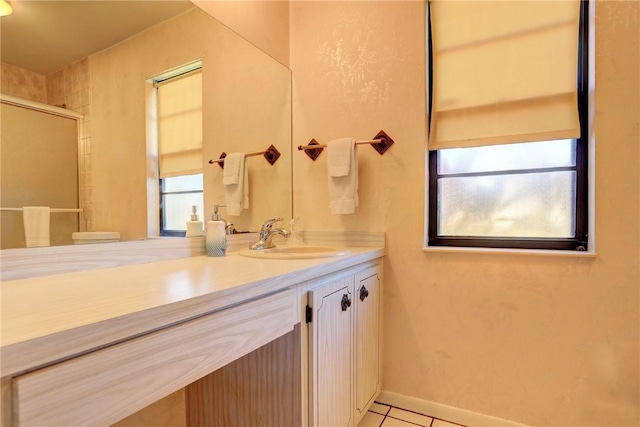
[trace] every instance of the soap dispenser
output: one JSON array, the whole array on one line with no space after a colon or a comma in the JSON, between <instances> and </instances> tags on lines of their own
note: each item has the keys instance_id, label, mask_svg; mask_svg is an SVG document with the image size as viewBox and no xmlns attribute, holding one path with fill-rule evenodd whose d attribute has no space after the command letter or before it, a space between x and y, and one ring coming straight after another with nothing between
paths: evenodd
<instances>
[{"instance_id":1,"label":"soap dispenser","mask_svg":"<svg viewBox=\"0 0 640 427\"><path fill-rule=\"evenodd\" d=\"M227 244L225 227L226 225L225 221L219 220L217 214L212 215L212 220L207 222L205 242L207 254L208 256L215 257L224 256L226 253Z\"/></svg>"},{"instance_id":2,"label":"soap dispenser","mask_svg":"<svg viewBox=\"0 0 640 427\"><path fill-rule=\"evenodd\" d=\"M198 219L197 211L197 207L193 204L192 211L191 220L187 222L186 237L194 237L203 235L203 222Z\"/></svg>"}]
</instances>

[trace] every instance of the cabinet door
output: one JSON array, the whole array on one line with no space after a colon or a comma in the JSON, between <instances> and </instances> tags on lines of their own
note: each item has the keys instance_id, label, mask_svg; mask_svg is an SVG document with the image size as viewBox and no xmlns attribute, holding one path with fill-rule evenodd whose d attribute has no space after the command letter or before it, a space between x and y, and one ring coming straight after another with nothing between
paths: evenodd
<instances>
[{"instance_id":1,"label":"cabinet door","mask_svg":"<svg viewBox=\"0 0 640 427\"><path fill-rule=\"evenodd\" d=\"M309 337L310 359L310 425L316 427L354 427L353 395L353 276L336 281L309 293L309 303L312 313L312 318Z\"/></svg>"},{"instance_id":2,"label":"cabinet door","mask_svg":"<svg viewBox=\"0 0 640 427\"><path fill-rule=\"evenodd\" d=\"M354 297L355 315L355 351L356 355L355 362L356 388L356 421L357 423L373 402L380 390L380 338L381 282L378 270L372 269L356 275L355 285L356 289Z\"/></svg>"}]
</instances>

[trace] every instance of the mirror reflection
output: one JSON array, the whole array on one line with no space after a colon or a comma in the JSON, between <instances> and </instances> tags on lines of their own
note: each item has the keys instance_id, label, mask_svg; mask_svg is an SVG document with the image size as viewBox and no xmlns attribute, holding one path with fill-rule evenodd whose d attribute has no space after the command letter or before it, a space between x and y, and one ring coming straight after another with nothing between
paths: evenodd
<instances>
[{"instance_id":1,"label":"mirror reflection","mask_svg":"<svg viewBox=\"0 0 640 427\"><path fill-rule=\"evenodd\" d=\"M40 183L33 189L22 177L5 175L5 157L9 144L3 132L7 123L2 113L2 207L47 206L54 208L80 208L83 214L51 213L51 245L73 244L70 231L118 231L123 241L160 235L162 226L161 180L166 175L159 168L161 127L157 91L166 77L192 72L195 64L201 76L201 129L200 170L184 169L190 172L202 173L202 209L198 208L199 219L205 222L214 214L214 205L225 205L228 199L223 182L224 169L208 161L219 158L221 154L262 152L273 144L281 154L273 166L262 156L247 157L249 206L234 217L221 206L218 213L239 231L256 231L266 218L276 216L291 218L291 78L289 70L191 3L164 1L92 2L29 1L23 4L51 3L82 5L89 10L103 3L110 3L111 8L134 4L154 8L153 4L179 3L187 7L142 32L83 57L54 71L31 71L7 54L5 44L19 43L20 33L9 33L9 19L18 17L22 8L14 7L15 14L2 18L2 93L36 102L49 104L81 113L74 148L53 149L51 132L46 137L28 137L43 146L32 150L43 154L44 159L34 163L23 152L13 156L22 164L16 169L41 173ZM25 247L21 212L2 211L2 248ZM41 163L61 164L56 154L75 150L77 169L75 182L57 171L44 171ZM37 199L34 195L39 192L51 196L63 187L71 187L78 195L63 200ZM182 214L179 207L173 223L186 225L191 218L193 201L187 200ZM179 151L194 150L185 143L189 132L179 132ZM27 128L34 128L35 118L12 120ZM72 229L56 226L64 217L71 218ZM5 234L15 234L13 242L5 242ZM5 198L7 188L14 190L12 199ZM74 19L84 21L83 15L76 14ZM62 37L51 33L46 39Z\"/></svg>"}]
</instances>

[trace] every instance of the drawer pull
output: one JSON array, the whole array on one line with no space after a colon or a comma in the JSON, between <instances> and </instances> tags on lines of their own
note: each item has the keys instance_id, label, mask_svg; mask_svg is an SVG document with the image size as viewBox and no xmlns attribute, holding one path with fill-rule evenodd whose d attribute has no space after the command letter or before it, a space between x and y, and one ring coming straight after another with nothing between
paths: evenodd
<instances>
[{"instance_id":1,"label":"drawer pull","mask_svg":"<svg viewBox=\"0 0 640 427\"><path fill-rule=\"evenodd\" d=\"M341 301L341 305L342 311L346 311L347 309L347 308L351 306L351 300L348 295L349 294L344 294Z\"/></svg>"},{"instance_id":2,"label":"drawer pull","mask_svg":"<svg viewBox=\"0 0 640 427\"><path fill-rule=\"evenodd\" d=\"M363 301L369 296L369 292L364 285L360 288L359 297L361 301Z\"/></svg>"}]
</instances>

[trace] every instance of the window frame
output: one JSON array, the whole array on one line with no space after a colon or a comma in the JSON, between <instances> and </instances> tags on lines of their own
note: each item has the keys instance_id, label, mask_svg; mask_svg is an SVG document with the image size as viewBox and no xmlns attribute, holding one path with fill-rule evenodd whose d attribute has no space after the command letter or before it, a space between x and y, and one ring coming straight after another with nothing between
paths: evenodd
<instances>
[{"instance_id":1,"label":"window frame","mask_svg":"<svg viewBox=\"0 0 640 427\"><path fill-rule=\"evenodd\" d=\"M581 136L576 141L576 186L575 237L569 238L480 237L476 236L441 236L437 235L438 215L438 150L428 151L428 197L427 246L432 247L446 246L451 247L517 249L584 251L589 250L588 241L589 217L588 183L589 173L588 166L589 132L589 0L580 0L580 16L578 58L578 110L580 122ZM431 122L433 79L432 33L431 35L430 13L427 22L428 32L427 48L428 62L428 121Z\"/></svg>"}]
</instances>

